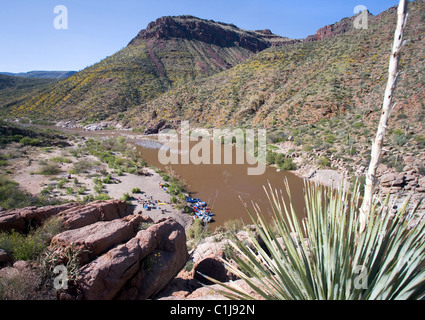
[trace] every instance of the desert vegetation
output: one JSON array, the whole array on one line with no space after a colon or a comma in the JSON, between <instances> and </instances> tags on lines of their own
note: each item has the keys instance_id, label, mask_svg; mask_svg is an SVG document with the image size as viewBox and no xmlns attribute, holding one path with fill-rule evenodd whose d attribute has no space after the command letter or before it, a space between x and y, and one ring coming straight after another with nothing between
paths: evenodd
<instances>
[{"instance_id":1,"label":"desert vegetation","mask_svg":"<svg viewBox=\"0 0 425 320\"><path fill-rule=\"evenodd\" d=\"M389 214L390 204L387 199L380 203L374 203L367 229L362 233L358 211L360 204L360 193L357 187L352 196L340 189L334 193L315 185L306 186L306 201L308 216L304 223L300 222L290 203L284 203L276 190L268 189L276 224L267 223L259 211L251 212L252 220L261 238L261 243L253 233L248 247L235 237L232 241L232 259L236 261L239 269L235 269L232 264L227 264L227 268L246 281L253 290L264 299L302 300L306 299L317 300L398 299L421 299L424 294L423 271L422 264L425 252L423 241L416 241L423 237L425 223L421 216L416 216L416 211L406 212L406 206L400 209L395 217ZM227 297L239 299L250 299L254 298L240 288L226 284L222 284L228 291L220 291ZM403 257L398 256L403 251Z\"/></svg>"},{"instance_id":2,"label":"desert vegetation","mask_svg":"<svg viewBox=\"0 0 425 320\"><path fill-rule=\"evenodd\" d=\"M410 198L392 215L389 195L384 199L374 196L375 174L380 161L393 93L396 87L392 82L396 78L407 8L407 1L401 0L398 10L398 21L393 50L390 61L390 76L383 106L383 110L378 128L362 198L358 182L350 194L342 187L332 191L317 185L306 185L305 200L307 215L306 220L300 221L296 213L291 198L287 204L281 194L270 186L267 191L274 217L273 224L267 221L258 206L254 206L254 212L250 211L250 216L262 241L252 232L248 247L234 236L232 241L233 251L232 259L237 262L237 268L225 260L228 269L246 282L253 291L264 299L277 300L358 300L423 299L425 292L423 261L425 257L425 248L423 240L425 227L425 218L417 210L418 204L407 210ZM253 295L239 287L221 283L208 277L228 290L221 293L229 298L244 299L255 299ZM291 194L289 185L286 183L287 194Z\"/></svg>"},{"instance_id":3,"label":"desert vegetation","mask_svg":"<svg viewBox=\"0 0 425 320\"><path fill-rule=\"evenodd\" d=\"M84 204L94 201L111 199L110 187L131 175L139 177L156 172L155 189L167 192L168 202L192 222L190 206L185 206L185 184L175 172L147 169L138 152L124 137L95 138L67 137L51 130L34 129L25 125L62 119L78 119L80 126L106 120L140 133L161 123L171 128L186 118L205 127L268 128L267 164L283 171L307 172L310 179L319 170L328 171L339 170L352 186L333 189L306 182L304 190L306 218L300 220L291 195L291 188L286 182L285 189L290 201L285 200L282 191L268 187L267 192L272 220L255 203L247 210L251 219L250 226L240 220L230 221L212 232L199 218L186 229L187 249L193 254L207 236L212 242L225 244L217 259L226 266L231 277L244 280L252 292L196 272L190 256L184 270L223 286L219 294L232 299L333 300L424 299L425 222L422 202L416 200L425 190L425 143L424 64L424 1L399 1L410 10L409 23L404 28L400 10L394 49L387 78L389 48L394 38L387 27L395 25L396 9L392 8L371 19L369 30L356 30L346 27L353 19L345 19L330 27L336 33L320 40L311 38L270 47L270 43L258 51L234 44L226 46L194 37L172 36L172 41L158 36L170 30L161 28L166 21L184 25L194 20L205 27L247 37L246 32L231 25L201 20L190 16L161 18L139 34L126 48L63 81L55 83L23 81L18 83L0 76L0 111L10 116L18 116L22 127L0 119L0 210L75 201ZM0 233L0 247L11 259L37 265L38 271L15 283L0 278L0 298L38 299L58 257L48 246L53 236L64 230L59 220L53 219L39 227ZM150 198L143 185L122 185L118 198L130 206ZM144 272L149 272L165 258L162 252L154 252L141 265ZM67 259L71 276L76 278L77 254L70 248ZM148 230L154 223L146 221L139 224L139 230ZM379 102L388 79L384 109ZM402 201L391 196L412 192ZM270 41L287 40L270 34ZM261 37L262 32L250 32L251 37ZM163 218L164 210L156 215ZM403 44L403 55L398 51Z\"/></svg>"}]
</instances>

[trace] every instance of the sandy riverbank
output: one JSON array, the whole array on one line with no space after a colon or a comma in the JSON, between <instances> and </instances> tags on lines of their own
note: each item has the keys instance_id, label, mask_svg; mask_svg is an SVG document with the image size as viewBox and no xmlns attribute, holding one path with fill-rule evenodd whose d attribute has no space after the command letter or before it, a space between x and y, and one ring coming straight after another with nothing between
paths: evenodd
<instances>
[{"instance_id":1,"label":"sandy riverbank","mask_svg":"<svg viewBox=\"0 0 425 320\"><path fill-rule=\"evenodd\" d=\"M159 185L165 183L161 176L152 169L147 168L146 171L149 175L145 176L140 176L132 174L128 174L118 177L121 182L120 184L112 184L106 185L106 189L107 193L111 198L116 199L122 198L125 193L132 194L132 190L135 188L139 188L142 192L133 195L135 199L131 201L134 207L135 213L141 213L146 216L150 217L155 221L168 217L172 217L178 222L186 228L190 227L193 219L188 215L183 213L170 204L171 196ZM143 208L142 202L150 199L158 202L157 209L152 209L150 210Z\"/></svg>"},{"instance_id":2,"label":"sandy riverbank","mask_svg":"<svg viewBox=\"0 0 425 320\"><path fill-rule=\"evenodd\" d=\"M87 154L75 156L75 152L78 148L78 143L73 143L72 147L62 148L46 148L42 149L26 146L24 152L14 160L10 167L10 178L19 184L21 189L33 195L49 197L69 201L81 201L86 197L100 195L96 188L96 179L102 180L109 176L115 183L102 183L103 189L102 194L108 196L112 199L122 199L126 193L134 198L129 201L133 206L134 211L150 217L155 221L168 217L172 217L187 229L192 225L192 216L185 214L174 205L170 204L171 196L159 185L165 183L160 175L150 168L143 168L145 175L125 173L119 174L101 162L96 157ZM149 198L162 204L156 209L148 210L143 207L141 200L148 200ZM39 174L45 164L54 165L57 170L56 174ZM77 163L87 163L87 168L83 172L69 174ZM140 193L133 193L133 189L140 189ZM15 147L9 146L11 152ZM3 151L7 153L8 149Z\"/></svg>"}]
</instances>

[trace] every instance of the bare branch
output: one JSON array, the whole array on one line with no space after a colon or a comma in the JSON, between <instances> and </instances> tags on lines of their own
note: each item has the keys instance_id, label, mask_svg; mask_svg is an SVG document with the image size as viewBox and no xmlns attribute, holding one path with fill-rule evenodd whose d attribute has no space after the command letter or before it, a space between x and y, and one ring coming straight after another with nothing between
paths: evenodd
<instances>
[{"instance_id":1,"label":"bare branch","mask_svg":"<svg viewBox=\"0 0 425 320\"><path fill-rule=\"evenodd\" d=\"M371 159L368 171L366 175L366 182L363 202L360 210L361 232L363 232L365 228L371 212L372 206L372 202L375 186L377 180L376 175L377 169L381 160L381 154L385 135L390 115L393 108L392 103L393 96L397 85L399 63L401 50L403 45L404 30L407 23L407 0L400 0L398 8L398 20L394 38L393 48L389 64L389 76L385 93L380 121L375 139L372 145Z\"/></svg>"}]
</instances>

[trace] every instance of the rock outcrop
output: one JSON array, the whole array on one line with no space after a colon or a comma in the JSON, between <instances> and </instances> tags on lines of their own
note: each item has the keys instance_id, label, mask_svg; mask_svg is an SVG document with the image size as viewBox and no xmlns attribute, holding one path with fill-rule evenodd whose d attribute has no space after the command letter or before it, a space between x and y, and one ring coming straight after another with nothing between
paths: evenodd
<instances>
[{"instance_id":1,"label":"rock outcrop","mask_svg":"<svg viewBox=\"0 0 425 320\"><path fill-rule=\"evenodd\" d=\"M354 29L354 22L358 15L356 15L351 17L345 18L338 22L337 23L325 26L317 30L315 34L307 37L304 41L309 42L314 41L318 41L340 35L344 34ZM371 20L375 17L367 10L368 19Z\"/></svg>"},{"instance_id":2,"label":"rock outcrop","mask_svg":"<svg viewBox=\"0 0 425 320\"><path fill-rule=\"evenodd\" d=\"M160 40L167 40L173 38L179 38L200 41L222 47L226 47L239 46L255 53L262 51L274 45L282 45L292 40L272 34L270 30L246 31L238 28L234 25L217 22L210 20L205 20L186 15L174 17L168 16L160 18L152 22L131 41L129 45L137 45L144 41L153 39Z\"/></svg>"},{"instance_id":3,"label":"rock outcrop","mask_svg":"<svg viewBox=\"0 0 425 320\"><path fill-rule=\"evenodd\" d=\"M133 213L124 201L113 200L93 202L87 205L71 204L53 207L38 208L28 208L17 210L11 210L0 213L0 231L7 231L15 230L25 232L27 227L33 222L40 225L48 218L54 216L61 218L66 230L54 236L50 242L49 251L55 259L55 265L66 265L70 259L69 254L74 254L77 262L76 268L69 281L69 289L62 289L58 291L58 299L67 299L102 300L121 299L131 300L140 299L147 299L158 293L177 275L187 262L188 256L186 244L186 236L184 227L171 218L163 219L154 224L152 220L148 217ZM6 267L4 273L10 269L6 266L14 262L12 257L5 251L0 249L0 263ZM148 229L140 230L146 225ZM15 266L12 271L17 274Z\"/></svg>"},{"instance_id":4,"label":"rock outcrop","mask_svg":"<svg viewBox=\"0 0 425 320\"><path fill-rule=\"evenodd\" d=\"M124 201L114 200L110 201L99 201L93 202L87 205L81 205L77 206L62 212L58 215L62 218L65 227L68 229L75 229L79 228L101 221L109 221L125 217L129 212L130 209Z\"/></svg>"},{"instance_id":5,"label":"rock outcrop","mask_svg":"<svg viewBox=\"0 0 425 320\"><path fill-rule=\"evenodd\" d=\"M221 282L227 282L230 280L229 277L228 272L220 258L224 258L224 252L220 252L207 257L203 259L194 265L193 270L193 278L204 284L209 285L214 284L210 280L206 279L203 275L209 276L210 277Z\"/></svg>"},{"instance_id":6,"label":"rock outcrop","mask_svg":"<svg viewBox=\"0 0 425 320\"><path fill-rule=\"evenodd\" d=\"M30 226L41 225L43 221L51 217L67 210L72 210L80 206L76 203L63 204L65 205L41 207L43 208L30 207L21 209L17 209L7 210L0 213L0 231L9 231L13 229L19 232L23 232L28 230Z\"/></svg>"},{"instance_id":7,"label":"rock outcrop","mask_svg":"<svg viewBox=\"0 0 425 320\"><path fill-rule=\"evenodd\" d=\"M39 226L47 219L53 216L58 216L63 220L64 226L68 229L76 229L100 221L108 221L121 218L127 215L127 203L117 200L110 201L97 201L87 205L83 205L76 203L68 203L63 205L42 207L41 208L31 207L20 209L7 210L0 213L0 231L9 231L13 229L19 232L26 232L31 227Z\"/></svg>"},{"instance_id":8,"label":"rock outcrop","mask_svg":"<svg viewBox=\"0 0 425 320\"><path fill-rule=\"evenodd\" d=\"M182 299L199 299L206 300L218 298L223 299L224 297L217 294L216 290L224 288L213 284L212 282L205 278L204 275L212 278L224 283L231 281L237 281L238 277L227 270L222 260L223 259L231 263L237 268L236 264L227 258L224 252L230 243L228 239L216 235L204 239L191 253L190 258L193 265L192 269L183 270L159 293L155 297L155 299L165 300ZM238 239L245 241L249 241L249 234L245 231L239 231L236 235Z\"/></svg>"},{"instance_id":9,"label":"rock outcrop","mask_svg":"<svg viewBox=\"0 0 425 320\"><path fill-rule=\"evenodd\" d=\"M127 300L146 299L160 291L175 277L185 264L188 256L186 245L186 238L184 228L172 219L170 218L141 231L127 242L117 246L81 268L77 286L82 290L82 299L93 300L101 300L118 298Z\"/></svg>"},{"instance_id":10,"label":"rock outcrop","mask_svg":"<svg viewBox=\"0 0 425 320\"><path fill-rule=\"evenodd\" d=\"M392 172L384 174L380 177L380 185L383 193L385 194L389 193L393 194L402 191L414 191L417 193L421 193L425 192L425 177L421 176L417 171L408 166L407 165L401 173L392 173Z\"/></svg>"},{"instance_id":11,"label":"rock outcrop","mask_svg":"<svg viewBox=\"0 0 425 320\"><path fill-rule=\"evenodd\" d=\"M66 231L55 236L51 241L51 246L55 247L56 250L61 251L72 246L75 249L81 252L79 259L81 264L85 264L104 253L116 245L127 241L136 235L139 225L144 219L139 215L133 215L110 221L100 221L81 228Z\"/></svg>"},{"instance_id":12,"label":"rock outcrop","mask_svg":"<svg viewBox=\"0 0 425 320\"><path fill-rule=\"evenodd\" d=\"M162 119L163 120L153 121L152 122L145 131L144 133L145 135L158 134L161 130L170 129L172 125L168 124L167 125L167 121Z\"/></svg>"}]
</instances>

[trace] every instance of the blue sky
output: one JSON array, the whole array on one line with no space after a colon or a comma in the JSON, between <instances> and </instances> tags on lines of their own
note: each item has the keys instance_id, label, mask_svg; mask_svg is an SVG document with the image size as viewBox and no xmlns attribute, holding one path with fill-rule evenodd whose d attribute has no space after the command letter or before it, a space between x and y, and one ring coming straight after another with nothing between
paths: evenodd
<instances>
[{"instance_id":1,"label":"blue sky","mask_svg":"<svg viewBox=\"0 0 425 320\"><path fill-rule=\"evenodd\" d=\"M80 70L99 61L125 47L138 32L146 27L148 23L162 16L189 14L202 18L234 24L241 28L249 30L264 29L271 29L273 33L299 39L315 33L320 27L337 22L345 17L352 16L357 5L365 5L372 14L376 15L392 6L398 4L398 0L300 0L296 1L276 0L124 0L117 1L104 0L1 0L0 5L0 72L24 72L34 70ZM54 28L54 19L59 15L54 13L54 8L58 5L64 5L68 10L68 30L58 30Z\"/></svg>"}]
</instances>

